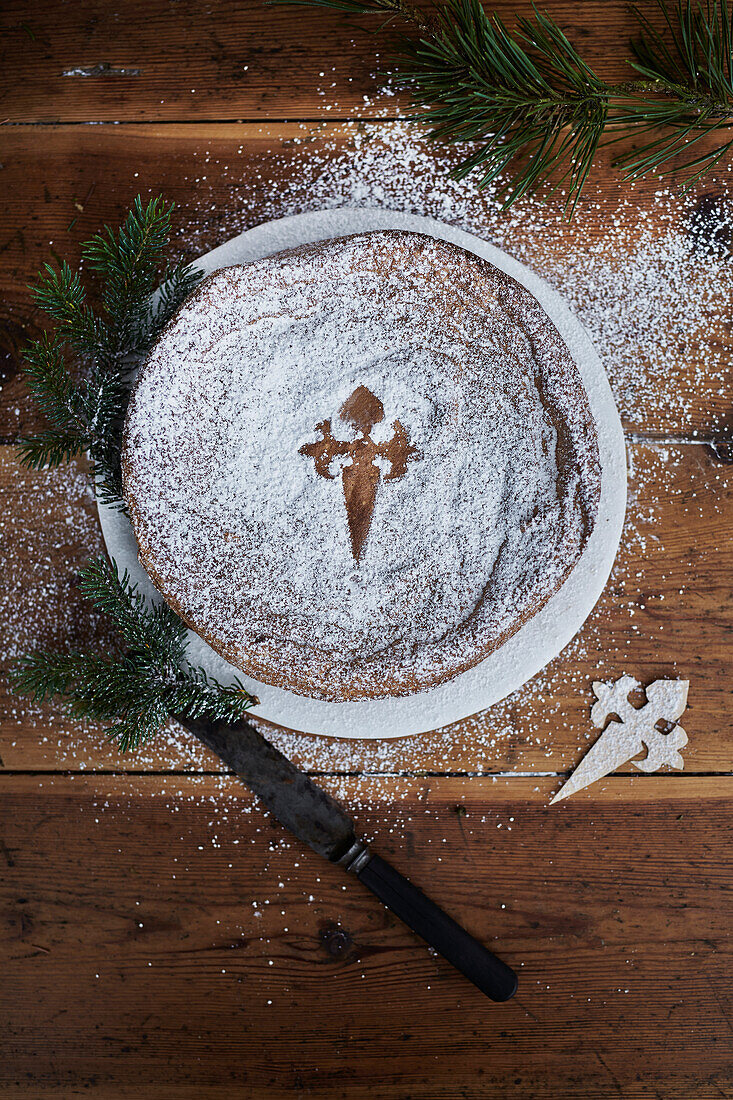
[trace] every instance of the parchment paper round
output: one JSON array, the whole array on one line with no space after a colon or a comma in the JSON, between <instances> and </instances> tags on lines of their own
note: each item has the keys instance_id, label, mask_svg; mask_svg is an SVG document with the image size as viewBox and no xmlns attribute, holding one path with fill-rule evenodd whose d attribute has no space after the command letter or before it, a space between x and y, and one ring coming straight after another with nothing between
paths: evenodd
<instances>
[{"instance_id":1,"label":"parchment paper round","mask_svg":"<svg viewBox=\"0 0 733 1100\"><path fill-rule=\"evenodd\" d=\"M224 661L193 632L189 632L189 659L224 683L238 676L261 701L253 713L294 731L350 738L388 738L420 733L438 728L478 712L505 697L543 668L576 634L597 602L613 565L622 530L626 503L626 470L624 438L616 406L604 369L585 329L557 293L529 269L484 240L430 218L378 209L342 209L306 213L265 223L239 235L197 260L197 266L207 273L235 263L246 263L297 245L363 231L383 229L403 229L424 233L456 244L486 259L522 284L538 299L565 341L581 373L598 430L602 476L600 506L594 530L582 557L567 581L539 613L498 650L474 668L433 689L409 697L340 703L318 701L254 681ZM118 511L99 505L100 521L108 552L148 596L161 599L138 560L136 542L128 519Z\"/></svg>"}]
</instances>

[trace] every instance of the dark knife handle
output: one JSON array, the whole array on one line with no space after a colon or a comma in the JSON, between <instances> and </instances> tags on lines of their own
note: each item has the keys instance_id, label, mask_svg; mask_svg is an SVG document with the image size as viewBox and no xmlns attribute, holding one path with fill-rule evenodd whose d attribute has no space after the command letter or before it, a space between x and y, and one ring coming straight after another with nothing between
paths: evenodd
<instances>
[{"instance_id":1,"label":"dark knife handle","mask_svg":"<svg viewBox=\"0 0 733 1100\"><path fill-rule=\"evenodd\" d=\"M362 867L356 871L358 877L384 904L450 962L494 1002L507 1001L517 990L517 977L513 970L489 951L396 870L377 855L372 855Z\"/></svg>"}]
</instances>

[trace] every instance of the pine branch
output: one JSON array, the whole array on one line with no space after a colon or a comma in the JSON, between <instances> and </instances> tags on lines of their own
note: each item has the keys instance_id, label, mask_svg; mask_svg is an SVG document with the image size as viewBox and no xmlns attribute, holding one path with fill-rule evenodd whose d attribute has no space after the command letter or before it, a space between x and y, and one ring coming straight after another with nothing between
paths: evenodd
<instances>
[{"instance_id":1,"label":"pine branch","mask_svg":"<svg viewBox=\"0 0 733 1100\"><path fill-rule=\"evenodd\" d=\"M71 460L84 452L85 446L76 430L48 429L21 441L16 445L19 457L22 463L31 469L42 469L48 467L56 467Z\"/></svg>"},{"instance_id":2,"label":"pine branch","mask_svg":"<svg viewBox=\"0 0 733 1100\"><path fill-rule=\"evenodd\" d=\"M22 462L33 468L40 468L46 465L58 465L84 451L89 445L88 427L83 409L82 395L68 371L64 355L64 344L60 338L46 333L38 340L33 342L25 351L26 366L25 377L30 394L53 426L34 437L23 440L18 446Z\"/></svg>"},{"instance_id":3,"label":"pine branch","mask_svg":"<svg viewBox=\"0 0 733 1100\"><path fill-rule=\"evenodd\" d=\"M239 681L227 687L208 677L204 670L186 664L186 627L166 604L150 605L125 573L120 578L115 563L99 557L81 572L81 592L111 621L121 637L121 650L100 655L81 653L62 654L42 649L21 659L9 676L16 692L40 701L59 696L71 717L104 723L107 735L123 752L135 748L154 735L168 716L237 722L256 701Z\"/></svg>"},{"instance_id":4,"label":"pine branch","mask_svg":"<svg viewBox=\"0 0 733 1100\"><path fill-rule=\"evenodd\" d=\"M426 124L433 141L472 145L451 174L458 179L477 171L479 188L493 184L505 208L550 181L551 190L564 186L568 213L573 213L596 154L607 133L620 137L653 135L649 142L618 160L628 177L672 171L672 160L709 134L733 129L732 25L727 0L677 0L670 9L658 0L665 27L660 32L637 10L643 33L633 46L637 79L613 86L598 78L552 18L535 9L533 18L520 18L512 34L498 16L487 14L479 0L442 0L433 16L401 0L274 0L335 8L351 14L384 15L383 27L401 18L407 29L396 37L397 86L411 93L413 119ZM711 151L675 167L691 183L733 148L732 136Z\"/></svg>"},{"instance_id":5,"label":"pine branch","mask_svg":"<svg viewBox=\"0 0 733 1100\"><path fill-rule=\"evenodd\" d=\"M658 0L667 33L659 31L638 8L633 8L642 28L641 38L631 44L635 58L630 65L645 79L635 87L653 89L654 99L632 90L610 120L614 128L631 129L637 135L654 135L650 141L617 159L627 178L637 178L650 171L663 174L671 170L670 162L675 159L675 171L682 175L685 186L690 186L733 148L733 137L727 137L711 151L679 161L697 142L712 134L729 134L733 125L733 12L729 12L727 0L706 0L695 5L689 0L678 0L671 10Z\"/></svg>"},{"instance_id":6,"label":"pine branch","mask_svg":"<svg viewBox=\"0 0 733 1100\"><path fill-rule=\"evenodd\" d=\"M196 288L202 277L202 272L188 265L178 264L166 269L155 306L152 311L147 339L148 345L152 345L158 338L165 327L183 303Z\"/></svg>"},{"instance_id":7,"label":"pine branch","mask_svg":"<svg viewBox=\"0 0 733 1100\"><path fill-rule=\"evenodd\" d=\"M103 278L102 302L109 319L110 337L110 351L118 356L148 351L151 319L150 298L153 292L162 254L169 242L173 204L166 205L161 197L151 200L145 208L139 195L116 235L108 226L84 245L83 260Z\"/></svg>"},{"instance_id":8,"label":"pine branch","mask_svg":"<svg viewBox=\"0 0 733 1100\"><path fill-rule=\"evenodd\" d=\"M24 353L26 364L25 378L30 394L47 418L58 428L83 427L79 407L79 392L67 368L63 342L60 338L45 334L27 347Z\"/></svg>"},{"instance_id":9,"label":"pine branch","mask_svg":"<svg viewBox=\"0 0 733 1100\"><path fill-rule=\"evenodd\" d=\"M115 567L111 566L105 558L100 557L91 561L80 575L80 590L85 598L91 601L98 611L108 617L130 650L148 654L151 660L176 665L184 659L186 629L182 622L166 604L148 605L146 599L131 582L127 571L120 577Z\"/></svg>"},{"instance_id":10,"label":"pine branch","mask_svg":"<svg viewBox=\"0 0 733 1100\"><path fill-rule=\"evenodd\" d=\"M35 301L48 315L58 322L58 334L79 353L93 354L105 340L102 323L93 313L86 303L86 294L78 273L73 273L64 260L58 273L48 262L39 276L37 284L32 290Z\"/></svg>"},{"instance_id":11,"label":"pine branch","mask_svg":"<svg viewBox=\"0 0 733 1100\"><path fill-rule=\"evenodd\" d=\"M498 183L497 193L506 208L556 172L555 187L566 184L570 201L578 198L604 130L608 105L604 85L592 72L559 28L544 15L518 21L518 34L512 37L499 17L488 18L479 0L446 0L439 13L435 33L410 45L398 78L411 90L416 114L431 127L431 137L438 142L471 142L477 146L452 173L458 180L479 168L479 187L495 183L508 168L514 167L508 183ZM434 105L421 109L420 98Z\"/></svg>"},{"instance_id":12,"label":"pine branch","mask_svg":"<svg viewBox=\"0 0 733 1100\"><path fill-rule=\"evenodd\" d=\"M84 260L101 278L102 317L90 309L80 277L64 262L58 272L47 264L34 291L35 300L55 322L55 332L42 337L26 348L26 377L30 392L49 421L49 428L19 445L22 461L31 466L57 465L79 453L89 452L98 498L109 503L121 501L120 449L131 367L142 357L202 276L184 263L162 268L162 254L169 242L172 205L166 206L160 197L143 206L139 197L116 235L108 226L84 247ZM125 574L120 578L115 565L98 558L81 573L81 592L113 623L121 637L120 651L103 654L38 652L22 658L10 676L16 690L40 700L59 695L72 716L101 722L123 751L134 748L154 734L168 715L235 722L256 702L239 681L225 687L186 662L186 627L166 604L150 605ZM154 287L163 282L153 301Z\"/></svg>"},{"instance_id":13,"label":"pine branch","mask_svg":"<svg viewBox=\"0 0 733 1100\"><path fill-rule=\"evenodd\" d=\"M81 453L88 452L99 498L107 503L121 504L120 452L123 422L128 398L130 370L157 338L163 327L198 283L202 274L186 264L162 267L162 255L169 243L172 208L157 197L144 206L139 196L117 233L106 227L83 247L83 258L101 278L102 317L89 307L80 275L63 262L58 272L47 263L33 292L36 301L55 323L55 332L31 344L25 351L27 382L32 395L51 424L48 429L18 445L22 461L31 466L57 465ZM155 304L152 295L157 283L162 283Z\"/></svg>"}]
</instances>

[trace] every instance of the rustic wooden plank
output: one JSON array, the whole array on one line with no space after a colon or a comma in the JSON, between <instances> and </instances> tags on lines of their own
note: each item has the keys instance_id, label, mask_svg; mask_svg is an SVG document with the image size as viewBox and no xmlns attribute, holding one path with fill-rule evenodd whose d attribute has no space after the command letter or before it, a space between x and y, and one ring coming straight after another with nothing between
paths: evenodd
<instances>
[{"instance_id":1,"label":"rustic wooden plank","mask_svg":"<svg viewBox=\"0 0 733 1100\"><path fill-rule=\"evenodd\" d=\"M316 772L562 772L573 767L595 730L589 722L592 680L615 678L626 671L645 683L662 676L690 679L690 706L683 722L691 741L685 752L686 768L691 772L732 771L730 732L733 678L730 646L733 610L730 588L733 554L731 466L720 463L711 449L702 445L634 445L630 447L630 500L626 527L617 563L602 599L577 638L526 687L484 713L436 733L393 741L350 742L274 732L275 740L302 765ZM22 471L8 447L0 449L0 507L7 578L0 621L0 667L7 667L15 655L38 645L83 644L88 633L102 645L104 633L72 591L77 568L100 547L99 534L79 475ZM120 758L115 750L53 708L41 709L6 693L0 697L0 752L6 769L106 768L139 770L217 768L216 760L203 751L193 751L188 735L168 730L133 758Z\"/></svg>"},{"instance_id":2,"label":"rustic wooden plank","mask_svg":"<svg viewBox=\"0 0 733 1100\"><path fill-rule=\"evenodd\" d=\"M276 733L284 748L314 772L528 771L527 779L331 775L320 780L353 807L363 832L462 922L521 969L520 995L509 1006L490 1006L360 888L288 839L236 782L222 775L78 775L76 770L129 767L91 731L6 695L0 698L0 748L6 769L71 770L67 776L0 774L0 969L0 1090L4 1097L213 1098L306 1096L452 1100L456 1097L732 1096L730 886L732 779L698 773L730 770L730 476L725 447L641 445L634 437L631 516L608 593L577 641L526 689L478 719L423 738L364 746ZM164 191L183 205L178 249L191 257L258 220L333 203L407 207L475 227L552 279L598 328L627 426L635 433L729 439L730 270L718 258L730 216L727 184L709 180L689 202L659 199L656 180L632 190L602 161L575 225L563 225L557 201L500 218L465 188L449 190L435 162L389 127L279 126L7 127L0 131L0 287L0 439L10 440L38 425L17 375L19 344L38 327L23 286L51 250L74 259L80 242L104 220L116 221L137 191ZM397 100L374 98L377 41L341 16L222 0L121 0L117 3L8 0L0 12L0 120L333 118L391 113ZM0 668L31 644L104 644L109 637L74 592L74 570L101 546L94 511L78 470L29 475L3 447L0 451L0 560L4 560ZM573 765L587 743L590 680L623 672L692 678L687 775L615 777L550 810L558 771ZM546 4L608 75L620 75L631 23L625 3ZM134 762L142 770L217 768L174 730L161 735ZM501 14L530 11L499 0Z\"/></svg>"},{"instance_id":3,"label":"rustic wooden plank","mask_svg":"<svg viewBox=\"0 0 733 1100\"><path fill-rule=\"evenodd\" d=\"M4 667L27 648L61 647L65 644L75 648L89 643L104 645L110 637L76 589L77 571L90 558L104 550L94 501L84 467L79 463L41 472L27 470L21 465L13 447L0 447L0 463L3 501L0 522L0 543L3 566L3 647L5 651Z\"/></svg>"},{"instance_id":4,"label":"rustic wooden plank","mask_svg":"<svg viewBox=\"0 0 733 1100\"><path fill-rule=\"evenodd\" d=\"M16 121L154 120L325 117L394 113L394 97L378 97L387 50L386 38L373 33L380 21L296 7L271 7L259 0L214 0L206 4L177 0L120 0L112 6L102 0L79 0L61 5L55 0L8 0L0 8L0 40L3 44L2 84L0 117ZM628 41L635 23L624 0L547 1L547 8L582 49L587 61L612 80L628 79ZM516 16L531 14L530 1L495 0L492 6L513 26Z\"/></svg>"},{"instance_id":5,"label":"rustic wooden plank","mask_svg":"<svg viewBox=\"0 0 733 1100\"><path fill-rule=\"evenodd\" d=\"M0 398L0 439L11 440L39 424L18 375L18 346L38 329L42 317L33 310L27 285L49 256L78 260L79 244L106 222L117 224L137 193L163 193L178 203L176 253L191 259L249 226L274 217L334 205L376 206L422 212L474 230L508 250L548 279L576 306L594 336L606 364L626 426L634 432L729 438L731 433L730 352L733 336L729 305L733 290L733 270L705 240L730 218L725 188L707 183L692 201L668 196L653 178L630 190L605 160L599 163L580 212L569 226L563 217L561 199L529 203L507 214L498 213L494 202L469 184L454 185L447 178L447 164L404 123L391 125L129 126L17 127L0 132L3 147L0 198L0 372L6 377Z\"/></svg>"},{"instance_id":6,"label":"rustic wooden plank","mask_svg":"<svg viewBox=\"0 0 733 1100\"><path fill-rule=\"evenodd\" d=\"M382 852L520 971L516 1000L494 1007L387 913L361 886L285 837L229 780L91 777L2 777L2 917L3 984L1 1077L3 1097L204 1098L317 1097L452 1100L456 1097L664 1097L668 1100L731 1095L731 888L733 780L656 778L610 781L606 791L550 810L547 780L440 780L351 785L359 826Z\"/></svg>"}]
</instances>

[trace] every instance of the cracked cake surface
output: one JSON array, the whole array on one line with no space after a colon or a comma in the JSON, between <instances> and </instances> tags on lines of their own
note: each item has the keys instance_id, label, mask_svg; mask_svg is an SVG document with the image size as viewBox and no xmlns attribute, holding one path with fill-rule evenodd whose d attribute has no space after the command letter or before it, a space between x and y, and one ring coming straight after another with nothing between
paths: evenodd
<instances>
[{"instance_id":1,"label":"cracked cake surface","mask_svg":"<svg viewBox=\"0 0 733 1100\"><path fill-rule=\"evenodd\" d=\"M257 680L323 699L345 700L409 694L438 684L479 663L528 621L560 587L579 559L592 530L601 494L596 428L577 367L552 322L531 294L491 264L454 245L412 232L380 230L305 246L209 275L171 321L136 378L122 443L124 491L142 562L163 597L213 648Z\"/></svg>"}]
</instances>

